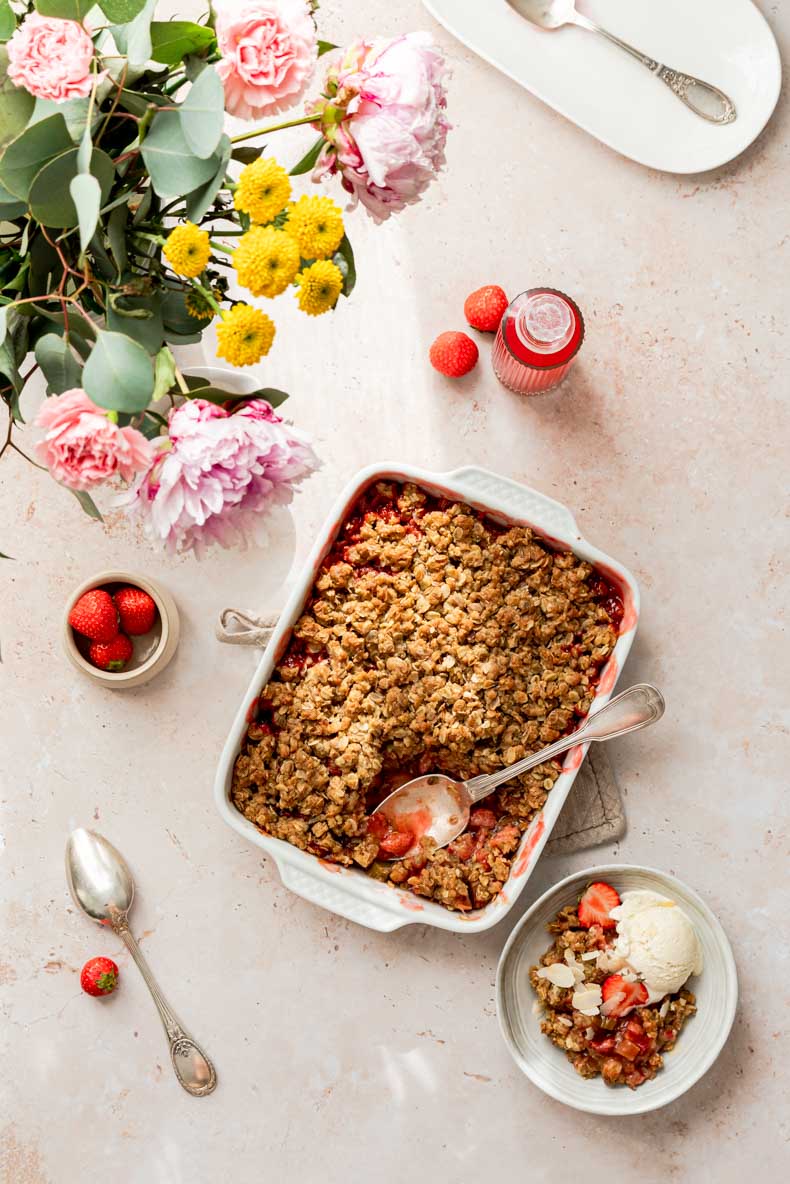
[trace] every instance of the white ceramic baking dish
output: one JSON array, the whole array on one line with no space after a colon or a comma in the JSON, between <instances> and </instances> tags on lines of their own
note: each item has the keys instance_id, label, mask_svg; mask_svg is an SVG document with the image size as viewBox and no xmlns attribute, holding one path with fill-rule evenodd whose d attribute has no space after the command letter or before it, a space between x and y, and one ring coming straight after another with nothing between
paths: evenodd
<instances>
[{"instance_id":1,"label":"white ceramic baking dish","mask_svg":"<svg viewBox=\"0 0 790 1184\"><path fill-rule=\"evenodd\" d=\"M317 572L352 504L371 483L382 479L411 480L432 494L468 503L499 521L531 526L555 549L569 550L595 565L621 590L625 611L618 641L598 683L594 706L600 706L609 698L634 639L639 615L639 590L629 570L582 538L571 512L560 503L524 485L471 465L443 475L402 463L373 465L360 471L338 497L282 613L234 721L220 759L215 782L215 802L222 817L232 828L274 858L284 885L303 898L373 930L388 932L410 923L422 923L451 931L468 933L486 930L502 920L522 891L562 809L588 746L580 746L567 752L561 772L544 806L525 834L500 897L482 909L460 914L394 886L376 881L360 870L333 865L278 839L263 834L233 806L229 799L234 763L243 741L250 711L288 643L290 633L311 590Z\"/></svg>"}]
</instances>

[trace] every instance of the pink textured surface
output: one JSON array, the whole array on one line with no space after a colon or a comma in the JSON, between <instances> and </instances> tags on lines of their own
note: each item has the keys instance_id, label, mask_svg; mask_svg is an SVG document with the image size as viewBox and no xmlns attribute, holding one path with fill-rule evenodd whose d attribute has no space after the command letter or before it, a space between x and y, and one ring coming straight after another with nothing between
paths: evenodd
<instances>
[{"instance_id":1,"label":"pink textured surface","mask_svg":"<svg viewBox=\"0 0 790 1184\"><path fill-rule=\"evenodd\" d=\"M400 1184L404 1172L393 1147L418 1149L421 1173L441 1181L497 1170L543 1182L573 1176L735 1184L758 1164L766 1181L785 1175L787 984L781 937L787 919L787 538L788 340L783 309L787 284L790 102L784 95L771 126L743 159L712 175L684 179L649 172L602 147L438 32L453 65L448 171L422 204L381 228L350 218L360 277L353 300L307 326L277 302L278 342L259 372L262 381L293 392L288 410L315 438L326 465L287 513L277 515L270 551L212 556L204 562L164 560L115 520L105 530L84 518L71 497L12 455L0 466L0 548L17 559L0 565L2 799L0 864L3 1085L0 1089L0 1180L22 1184L71 1184L89 1163L121 1184L185 1184L233 1171L238 1180L346 1184L364 1147L382 1184ZM395 454L436 470L474 462L534 485L573 507L585 535L634 569L644 596L640 632L622 682L654 680L666 694L669 711L659 727L617 742L611 753L631 823L626 839L609 850L540 861L512 917L562 874L608 858L664 867L697 889L724 922L738 958L744 1007L719 1062L685 1099L636 1123L617 1124L566 1111L523 1080L500 1041L493 1006L493 970L510 923L483 935L444 934L414 926L391 936L372 934L304 903L283 888L272 865L216 817L210 790L217 755L257 657L213 640L213 620L227 602L278 608L292 560L303 561L330 500L358 467ZM430 370L428 345L442 329L464 329L463 300L484 283L500 283L509 294L546 282L577 297L588 327L583 351L560 392L527 400L504 391L487 365L490 338L480 338L481 362L469 377L451 384ZM67 593L91 572L115 565L139 568L169 585L182 611L183 639L173 664L151 686L118 697L81 681L59 652L58 621ZM139 882L133 922L167 994L215 1059L221 1083L211 1100L192 1101L174 1083L155 1012L119 943L75 913L66 893L61 858L67 830L85 822L105 832L127 855ZM321 35L334 41L431 25L419 2L321 0ZM81 996L77 969L93 954L108 954L120 964L124 988L104 1006ZM788 51L790 10L768 0L760 5ZM295 161L310 147L311 133L296 130L281 155ZM179 17L203 11L182 1Z\"/></svg>"}]
</instances>

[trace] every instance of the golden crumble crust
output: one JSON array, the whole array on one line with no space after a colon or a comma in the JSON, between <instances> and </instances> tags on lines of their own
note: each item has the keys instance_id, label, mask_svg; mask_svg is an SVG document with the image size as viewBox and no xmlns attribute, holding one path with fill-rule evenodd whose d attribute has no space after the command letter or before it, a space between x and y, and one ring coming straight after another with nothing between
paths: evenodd
<instances>
[{"instance_id":1,"label":"golden crumble crust","mask_svg":"<svg viewBox=\"0 0 790 1184\"><path fill-rule=\"evenodd\" d=\"M234 770L231 800L260 829L328 860L363 867L375 876L457 909L481 908L501 891L521 836L559 775L559 763L541 765L499 790L476 811L469 830L444 851L432 851L426 842L419 857L392 862L377 859L379 840L367 830L367 815L388 792L417 773L436 770L460 778L494 771L557 739L589 710L599 672L615 645L619 618L617 593L592 566L569 552L554 551L526 526L501 527L465 504L435 498L411 483L379 482L356 502L322 566L290 642L263 691Z\"/></svg>"}]
</instances>

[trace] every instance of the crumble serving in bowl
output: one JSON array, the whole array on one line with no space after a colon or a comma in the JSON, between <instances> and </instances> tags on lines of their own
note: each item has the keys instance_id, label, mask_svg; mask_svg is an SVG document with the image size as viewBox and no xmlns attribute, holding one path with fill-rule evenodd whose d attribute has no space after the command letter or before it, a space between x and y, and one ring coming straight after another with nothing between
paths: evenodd
<instances>
[{"instance_id":1,"label":"crumble serving in bowl","mask_svg":"<svg viewBox=\"0 0 790 1184\"><path fill-rule=\"evenodd\" d=\"M608 1086L626 1085L634 1090L653 1077L663 1066L663 1055L672 1049L685 1023L696 1012L696 997L684 986L690 976L702 973L702 953L692 923L673 899L644 889L625 892L621 900L616 890L607 882L593 882L586 887L577 903L564 906L546 927L555 940L530 971L530 980L542 1008L541 1030L567 1057L575 1070L584 1078L600 1076Z\"/></svg>"},{"instance_id":2,"label":"crumble serving in bowl","mask_svg":"<svg viewBox=\"0 0 790 1184\"><path fill-rule=\"evenodd\" d=\"M615 646L624 608L618 591L597 568L568 550L556 550L527 526L506 526L462 502L434 496L413 483L382 479L369 487L354 503L318 570L310 596L253 709L233 772L230 797L237 810L262 831L331 863L362 868L372 876L458 911L482 908L500 894L523 835L561 772L559 761L542 765L502 788L473 813L468 830L447 849L435 851L425 839L419 856L393 862L399 839L370 827L369 813L392 789L420 772L437 770L459 779L497 770L571 731L590 708L601 671Z\"/></svg>"}]
</instances>

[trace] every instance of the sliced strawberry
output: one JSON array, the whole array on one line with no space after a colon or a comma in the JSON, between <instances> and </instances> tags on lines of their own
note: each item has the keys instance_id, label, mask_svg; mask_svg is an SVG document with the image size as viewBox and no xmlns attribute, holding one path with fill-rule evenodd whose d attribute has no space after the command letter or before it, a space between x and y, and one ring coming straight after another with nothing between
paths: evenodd
<instances>
[{"instance_id":1,"label":"sliced strawberry","mask_svg":"<svg viewBox=\"0 0 790 1184\"><path fill-rule=\"evenodd\" d=\"M413 832L403 832L392 830L380 841L379 850L379 854L383 854L395 858L400 858L408 852L414 844L415 838Z\"/></svg>"},{"instance_id":2,"label":"sliced strawberry","mask_svg":"<svg viewBox=\"0 0 790 1184\"><path fill-rule=\"evenodd\" d=\"M451 842L448 846L448 851L458 857L461 861L465 861L471 858L475 848L476 842L475 836L469 830Z\"/></svg>"},{"instance_id":3,"label":"sliced strawberry","mask_svg":"<svg viewBox=\"0 0 790 1184\"><path fill-rule=\"evenodd\" d=\"M620 974L608 976L601 986L603 1003L608 1005L605 1012L608 1016L620 1017L625 1015L635 1007L646 1003L648 998L648 991L643 983L626 981Z\"/></svg>"},{"instance_id":4,"label":"sliced strawberry","mask_svg":"<svg viewBox=\"0 0 790 1184\"><path fill-rule=\"evenodd\" d=\"M620 905L621 901L617 892L612 886L604 882L596 882L589 885L579 901L578 910L579 921L583 927L588 928L595 924L599 925L604 929L613 929L617 923L610 916L611 910Z\"/></svg>"},{"instance_id":5,"label":"sliced strawberry","mask_svg":"<svg viewBox=\"0 0 790 1184\"><path fill-rule=\"evenodd\" d=\"M615 1038L612 1034L599 1039L594 1039L589 1042L591 1048L597 1053L601 1055L609 1055L614 1051L615 1045Z\"/></svg>"},{"instance_id":6,"label":"sliced strawberry","mask_svg":"<svg viewBox=\"0 0 790 1184\"><path fill-rule=\"evenodd\" d=\"M470 815L469 828L473 830L484 829L493 829L496 825L496 816L491 810L484 808L479 808L472 811Z\"/></svg>"}]
</instances>

